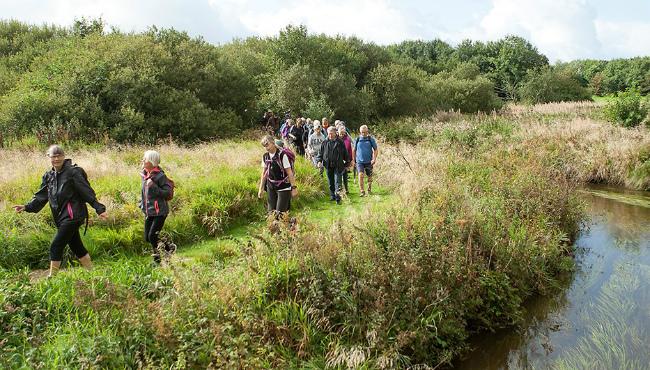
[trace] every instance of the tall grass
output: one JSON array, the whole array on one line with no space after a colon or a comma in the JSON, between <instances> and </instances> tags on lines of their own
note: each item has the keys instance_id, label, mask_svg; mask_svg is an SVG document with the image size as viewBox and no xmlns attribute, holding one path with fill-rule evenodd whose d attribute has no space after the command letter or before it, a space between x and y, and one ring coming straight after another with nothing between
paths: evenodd
<instances>
[{"instance_id":1,"label":"tall grass","mask_svg":"<svg viewBox=\"0 0 650 370\"><path fill-rule=\"evenodd\" d=\"M475 331L510 325L520 321L522 301L557 284L558 273L573 268L571 243L583 214L575 191L587 169L600 166L576 164L567 147L594 159L597 155L587 143L629 140L631 153L646 140L645 132L612 134L595 126L597 140L584 142L588 119L570 119L568 123L584 130L581 135L533 116L522 116L518 122L507 116L439 114L432 120L411 120L416 144L382 144L376 180L392 191L395 202L381 204L327 224L298 213L298 228L285 225L217 243L211 255L189 262L176 257L167 269L154 269L135 256L101 264L93 273L75 269L48 280L30 281L27 269L0 272L0 326L4 331L0 341L0 367L22 367L309 368L374 368L435 367L449 362L465 350L468 336ZM179 184L174 216L167 227L181 238L219 234L238 218L260 219L263 207L253 197L260 152L255 144L211 144L193 149L180 148L167 158L163 152L163 166ZM115 253L128 242L116 239L130 235L133 190L121 195L111 179L123 178L125 188L137 189L135 167L142 148L130 148L88 158L116 157L115 174L108 179L93 171L93 159L81 159L104 201L112 200L111 213L126 209L112 221L122 230L111 236L109 225L93 226L90 243L102 234L116 245ZM302 160L298 165L303 205L321 195L320 179ZM17 221L16 234L39 235L36 222L48 224L45 214L21 219L7 211L0 213L3 228ZM619 168L626 157L618 157L601 166ZM23 181L17 173L3 184ZM627 176L610 170L608 179ZM96 249L109 244L98 239Z\"/></svg>"},{"instance_id":2,"label":"tall grass","mask_svg":"<svg viewBox=\"0 0 650 370\"><path fill-rule=\"evenodd\" d=\"M161 166L176 183L175 197L171 203L172 212L164 227L180 246L222 233L237 220L262 220L264 215L264 201L257 200L257 184L259 180L262 148L253 142L226 142L218 144L207 144L189 148L169 144L159 147L163 161ZM84 149L69 151L68 156L85 169L100 201L106 205L109 215L108 221L100 221L91 209L91 225L84 240L91 255L97 257L124 254L141 254L148 250L141 234L143 216L138 206L140 194L139 162L145 147L116 147L102 150ZM38 151L25 152L14 149L0 151L2 174L0 178L0 227L2 231L0 238L3 247L0 251L0 268L18 268L24 266L43 266L47 262L48 246L54 231L48 206L38 214L14 214L11 205L25 203L38 188L42 174L48 169L49 160ZM322 193L320 182L307 162L300 159L297 163L301 195L295 204L299 208Z\"/></svg>"}]
</instances>

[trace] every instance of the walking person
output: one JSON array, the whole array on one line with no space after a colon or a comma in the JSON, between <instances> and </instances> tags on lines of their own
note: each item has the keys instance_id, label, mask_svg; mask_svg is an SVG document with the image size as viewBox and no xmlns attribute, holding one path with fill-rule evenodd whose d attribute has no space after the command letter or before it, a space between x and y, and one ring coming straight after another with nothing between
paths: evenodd
<instances>
[{"instance_id":1,"label":"walking person","mask_svg":"<svg viewBox=\"0 0 650 370\"><path fill-rule=\"evenodd\" d=\"M322 129L319 121L315 119L313 127L314 132L309 136L307 146L307 153L312 162L315 167L318 167L318 164L321 160L320 156L322 143L328 138L322 133ZM322 167L320 167L320 173L322 176Z\"/></svg>"},{"instance_id":2,"label":"walking person","mask_svg":"<svg viewBox=\"0 0 650 370\"><path fill-rule=\"evenodd\" d=\"M84 246L79 231L80 227L89 219L86 203L91 205L102 220L107 218L106 207L97 200L96 195L89 183L85 171L79 166L72 164L71 159L66 159L63 149L57 145L51 145L47 151L52 168L43 175L40 188L34 195L30 202L25 205L19 205L13 206L16 212L22 212L37 213L49 202L50 207L57 230L50 246L50 268L48 277L54 276L60 268L65 246L68 245L79 260L82 266L88 270L92 269L92 262L90 256Z\"/></svg>"},{"instance_id":3,"label":"walking person","mask_svg":"<svg viewBox=\"0 0 650 370\"><path fill-rule=\"evenodd\" d=\"M378 147L375 139L369 135L369 130L367 125L362 125L360 128L360 135L356 139L352 149L355 160L359 178L360 196L362 197L366 195L364 187L364 174L368 179L368 194L371 194L372 190L372 183L373 167L376 161L378 154Z\"/></svg>"},{"instance_id":4,"label":"walking person","mask_svg":"<svg viewBox=\"0 0 650 370\"><path fill-rule=\"evenodd\" d=\"M159 240L159 236L169 212L169 208L168 201L171 197L173 193L173 186L160 166L160 154L152 150L145 151L142 159L141 186L141 199L140 206L145 216L144 233L145 241L149 243L152 247L152 256L155 264L161 264L160 252L171 253L166 244L162 252L158 245Z\"/></svg>"},{"instance_id":5,"label":"walking person","mask_svg":"<svg viewBox=\"0 0 650 370\"><path fill-rule=\"evenodd\" d=\"M288 136L292 144L295 148L297 154L303 156L305 155L305 150L304 143L303 139L305 131L303 123L305 122L304 118L298 118L296 124L291 129Z\"/></svg>"},{"instance_id":6,"label":"walking person","mask_svg":"<svg viewBox=\"0 0 650 370\"><path fill-rule=\"evenodd\" d=\"M285 213L289 211L291 198L298 195L292 164L292 160L287 151L278 148L272 136L267 135L261 140L261 144L266 150L263 156L262 163L262 168L258 192L258 198L262 198L263 192L267 191L267 209L269 214L274 213L276 219L281 217Z\"/></svg>"},{"instance_id":7,"label":"walking person","mask_svg":"<svg viewBox=\"0 0 650 370\"><path fill-rule=\"evenodd\" d=\"M343 142L337 135L336 129L333 127L329 127L327 132L328 134L328 139L321 145L320 155L319 168L326 168L330 193L330 200L334 200L337 204L341 204L341 197L338 190L342 183L342 175L343 171L350 161L350 158Z\"/></svg>"},{"instance_id":8,"label":"walking person","mask_svg":"<svg viewBox=\"0 0 650 370\"><path fill-rule=\"evenodd\" d=\"M350 159L346 165L342 173L342 181L345 192L347 195L349 192L349 186L348 188L349 180L349 174L354 166L354 157L352 154L352 141L349 135L345 126L341 125L338 128L338 136L344 144L347 152Z\"/></svg>"}]
</instances>

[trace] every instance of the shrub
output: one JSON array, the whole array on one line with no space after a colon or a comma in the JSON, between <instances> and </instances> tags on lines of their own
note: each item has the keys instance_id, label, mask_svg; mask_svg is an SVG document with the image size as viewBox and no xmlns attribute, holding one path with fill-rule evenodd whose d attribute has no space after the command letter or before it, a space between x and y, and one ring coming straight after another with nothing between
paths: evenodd
<instances>
[{"instance_id":1,"label":"shrub","mask_svg":"<svg viewBox=\"0 0 650 370\"><path fill-rule=\"evenodd\" d=\"M568 71L559 71L551 68L547 68L539 72L533 72L529 73L527 81L520 87L519 92L520 99L526 102L534 104L553 102L591 100L591 91L580 84L579 80Z\"/></svg>"},{"instance_id":2,"label":"shrub","mask_svg":"<svg viewBox=\"0 0 650 370\"><path fill-rule=\"evenodd\" d=\"M428 97L430 110L437 111L458 110L465 113L486 112L499 109L503 103L494 92L494 84L487 78L480 76L473 79L462 79L444 74L434 76L430 81L429 86Z\"/></svg>"},{"instance_id":3,"label":"shrub","mask_svg":"<svg viewBox=\"0 0 650 370\"><path fill-rule=\"evenodd\" d=\"M372 93L376 106L375 110L379 116L390 117L405 115L414 115L424 113L431 110L427 103L427 87L428 75L424 71L412 66L390 63L381 65L370 72L368 83L367 85Z\"/></svg>"},{"instance_id":4,"label":"shrub","mask_svg":"<svg viewBox=\"0 0 650 370\"><path fill-rule=\"evenodd\" d=\"M604 109L604 113L608 120L614 123L617 123L625 127L635 127L645 119L648 114L648 110L647 105L644 104L642 96L637 89L627 89L626 91L617 93L615 98L614 98L608 102Z\"/></svg>"}]
</instances>

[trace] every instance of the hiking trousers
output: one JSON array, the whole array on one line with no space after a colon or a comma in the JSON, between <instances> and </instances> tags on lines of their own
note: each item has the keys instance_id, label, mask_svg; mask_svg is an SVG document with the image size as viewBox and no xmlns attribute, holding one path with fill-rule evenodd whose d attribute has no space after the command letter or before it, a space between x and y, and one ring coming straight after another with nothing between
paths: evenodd
<instances>
[{"instance_id":1,"label":"hiking trousers","mask_svg":"<svg viewBox=\"0 0 650 370\"><path fill-rule=\"evenodd\" d=\"M291 192L290 188L286 190L281 190L273 189L269 186L267 186L267 190L268 202L267 208L269 213L274 212L277 214L289 211L290 207L291 196Z\"/></svg>"},{"instance_id":2,"label":"hiking trousers","mask_svg":"<svg viewBox=\"0 0 650 370\"><path fill-rule=\"evenodd\" d=\"M145 240L151 244L152 248L152 254L155 262L160 263L161 259L160 257L160 253L158 249L158 243L160 231L162 230L165 220L167 216L163 215L161 216L147 216L145 220L144 228L144 232Z\"/></svg>"},{"instance_id":3,"label":"hiking trousers","mask_svg":"<svg viewBox=\"0 0 650 370\"><path fill-rule=\"evenodd\" d=\"M63 252L66 245L69 245L74 254L79 258L83 257L88 254L88 253L84 246L80 236L79 230L83 222L63 222L58 228L56 234L51 243L50 250L50 261L61 261L63 256Z\"/></svg>"},{"instance_id":4,"label":"hiking trousers","mask_svg":"<svg viewBox=\"0 0 650 370\"><path fill-rule=\"evenodd\" d=\"M342 184L342 173L337 171L336 172L336 168L332 168L328 167L327 170L327 176L329 185L330 195L330 199L340 201L341 198L338 192L338 190Z\"/></svg>"}]
</instances>

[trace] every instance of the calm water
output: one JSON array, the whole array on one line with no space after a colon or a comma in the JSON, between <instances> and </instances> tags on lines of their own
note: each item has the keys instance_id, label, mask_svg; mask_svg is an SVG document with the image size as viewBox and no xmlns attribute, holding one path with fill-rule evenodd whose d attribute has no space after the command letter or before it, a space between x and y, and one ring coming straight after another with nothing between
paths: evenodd
<instances>
[{"instance_id":1,"label":"calm water","mask_svg":"<svg viewBox=\"0 0 650 370\"><path fill-rule=\"evenodd\" d=\"M553 296L537 298L528 303L526 323L520 328L481 335L472 342L474 350L455 366L459 369L519 369L523 368L542 369L650 369L650 192L632 192L600 187L591 187L583 193L587 206L588 220L576 243L577 271L565 281L565 288Z\"/></svg>"}]
</instances>

